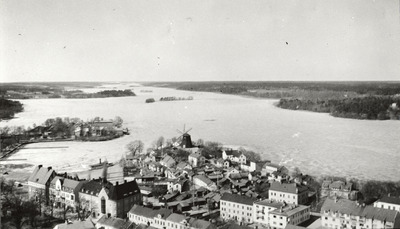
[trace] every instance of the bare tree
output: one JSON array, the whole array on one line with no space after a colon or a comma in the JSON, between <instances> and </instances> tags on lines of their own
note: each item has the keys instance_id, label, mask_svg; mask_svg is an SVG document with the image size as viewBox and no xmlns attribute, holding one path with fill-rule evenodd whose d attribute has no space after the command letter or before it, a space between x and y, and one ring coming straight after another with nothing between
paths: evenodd
<instances>
[{"instance_id":1,"label":"bare tree","mask_svg":"<svg viewBox=\"0 0 400 229\"><path fill-rule=\"evenodd\" d=\"M113 121L113 124L118 128L120 128L122 126L123 122L123 120L120 116L116 116Z\"/></svg>"},{"instance_id":2,"label":"bare tree","mask_svg":"<svg viewBox=\"0 0 400 229\"><path fill-rule=\"evenodd\" d=\"M133 156L137 154L137 153L141 154L144 149L144 144L143 142L139 140L135 140L135 141L130 142L126 147Z\"/></svg>"},{"instance_id":3,"label":"bare tree","mask_svg":"<svg viewBox=\"0 0 400 229\"><path fill-rule=\"evenodd\" d=\"M160 147L162 147L164 145L165 141L164 137L162 136L161 136L157 139L156 144L157 148Z\"/></svg>"}]
</instances>

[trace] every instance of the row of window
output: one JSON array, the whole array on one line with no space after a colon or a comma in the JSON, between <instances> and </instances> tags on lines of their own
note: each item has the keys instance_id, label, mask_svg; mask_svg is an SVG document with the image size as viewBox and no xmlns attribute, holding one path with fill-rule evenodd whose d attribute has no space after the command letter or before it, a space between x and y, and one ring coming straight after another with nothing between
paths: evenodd
<instances>
[{"instance_id":1,"label":"row of window","mask_svg":"<svg viewBox=\"0 0 400 229\"><path fill-rule=\"evenodd\" d=\"M277 193L275 192L271 192L271 196L277 196ZM279 194L279 197L281 197L285 198L285 194L281 194L283 193ZM291 198L291 195L289 194L287 194L287 198ZM296 195L293 195L293 199L297 198L296 197Z\"/></svg>"},{"instance_id":2,"label":"row of window","mask_svg":"<svg viewBox=\"0 0 400 229\"><path fill-rule=\"evenodd\" d=\"M238 208L242 207L242 209L245 209L245 206L244 205L234 204L233 202L232 207L236 207ZM231 206L231 204L229 201L228 203L223 201L222 200L221 205L227 206ZM252 207L246 206L246 210L252 210Z\"/></svg>"}]
</instances>

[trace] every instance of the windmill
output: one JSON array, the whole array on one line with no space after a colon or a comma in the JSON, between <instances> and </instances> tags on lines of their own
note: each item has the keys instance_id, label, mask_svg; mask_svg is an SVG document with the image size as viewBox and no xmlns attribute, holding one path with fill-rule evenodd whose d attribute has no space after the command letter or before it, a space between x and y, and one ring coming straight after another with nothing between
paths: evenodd
<instances>
[{"instance_id":1,"label":"windmill","mask_svg":"<svg viewBox=\"0 0 400 229\"><path fill-rule=\"evenodd\" d=\"M188 133L192 128L185 130L185 126L184 124L183 131L177 130L178 133L181 134L177 139L177 141L181 141L180 146L183 148L193 148L192 141L191 142L191 137Z\"/></svg>"}]
</instances>

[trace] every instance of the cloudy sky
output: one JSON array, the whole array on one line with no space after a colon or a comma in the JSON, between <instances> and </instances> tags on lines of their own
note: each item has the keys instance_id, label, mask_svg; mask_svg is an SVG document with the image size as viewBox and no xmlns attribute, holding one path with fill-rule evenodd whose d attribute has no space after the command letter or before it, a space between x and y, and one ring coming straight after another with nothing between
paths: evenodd
<instances>
[{"instance_id":1,"label":"cloudy sky","mask_svg":"<svg viewBox=\"0 0 400 229\"><path fill-rule=\"evenodd\" d=\"M400 80L400 9L398 0L323 0L284 0L147 0L110 0L106 1L92 0L2 0L0 10L1 23L0 32L0 78L2 82L11 81L161 81L227 80Z\"/></svg>"}]
</instances>

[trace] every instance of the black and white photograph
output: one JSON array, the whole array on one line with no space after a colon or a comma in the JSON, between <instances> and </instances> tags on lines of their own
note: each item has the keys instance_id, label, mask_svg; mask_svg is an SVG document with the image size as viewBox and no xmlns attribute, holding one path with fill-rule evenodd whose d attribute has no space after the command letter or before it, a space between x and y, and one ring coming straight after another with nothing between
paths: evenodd
<instances>
[{"instance_id":1,"label":"black and white photograph","mask_svg":"<svg viewBox=\"0 0 400 229\"><path fill-rule=\"evenodd\" d=\"M400 0L75 0L0 0L0 229L343 229L377 229L400 228Z\"/></svg>"}]
</instances>

